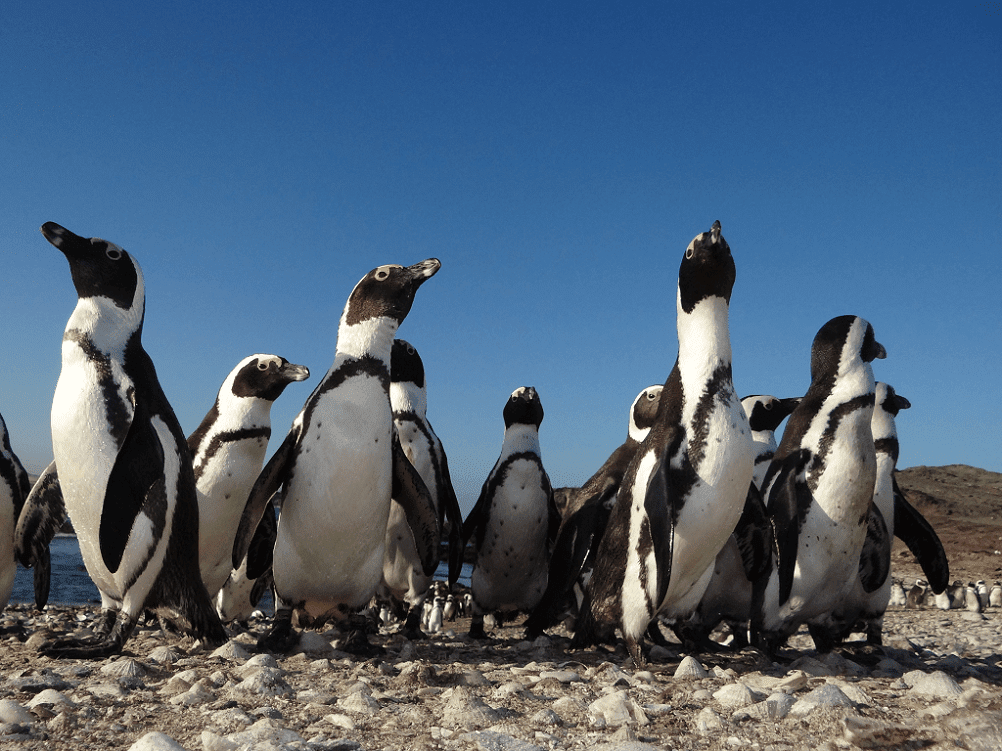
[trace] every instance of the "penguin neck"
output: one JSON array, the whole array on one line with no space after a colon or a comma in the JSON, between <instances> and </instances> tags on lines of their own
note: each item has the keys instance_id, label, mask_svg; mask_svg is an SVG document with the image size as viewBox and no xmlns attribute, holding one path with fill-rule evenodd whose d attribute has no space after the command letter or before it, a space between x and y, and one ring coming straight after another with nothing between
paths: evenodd
<instances>
[{"instance_id":1,"label":"penguin neck","mask_svg":"<svg viewBox=\"0 0 1002 751\"><path fill-rule=\"evenodd\" d=\"M394 412L409 412L423 418L426 414L427 403L425 390L417 387L412 383L390 382L390 402Z\"/></svg>"},{"instance_id":2,"label":"penguin neck","mask_svg":"<svg viewBox=\"0 0 1002 751\"><path fill-rule=\"evenodd\" d=\"M689 382L689 375L695 376L701 381L720 365L731 365L731 348L729 338L728 315L728 302L723 298L715 295L700 300L689 314L683 311L680 296L677 303L677 327L679 343L678 361L682 377L683 383Z\"/></svg>"},{"instance_id":3,"label":"penguin neck","mask_svg":"<svg viewBox=\"0 0 1002 751\"><path fill-rule=\"evenodd\" d=\"M343 314L338 332L335 362L335 367L345 360L372 357L384 362L389 371L392 345L399 323L396 319L385 317L370 318L354 324L347 324Z\"/></svg>"},{"instance_id":4,"label":"penguin neck","mask_svg":"<svg viewBox=\"0 0 1002 751\"><path fill-rule=\"evenodd\" d=\"M638 444L642 443L650 432L651 428L649 427L642 428L637 426L635 422L631 419L628 432L628 438Z\"/></svg>"},{"instance_id":5,"label":"penguin neck","mask_svg":"<svg viewBox=\"0 0 1002 751\"><path fill-rule=\"evenodd\" d=\"M137 334L141 337L144 318L144 299L141 292L137 292L133 305L127 309L120 308L107 298L99 297L88 297L79 299L67 323L65 332L75 331L84 333L98 350L107 354L121 353L132 338Z\"/></svg>"},{"instance_id":6,"label":"penguin neck","mask_svg":"<svg viewBox=\"0 0 1002 751\"><path fill-rule=\"evenodd\" d=\"M509 456L516 453L531 452L539 454L539 442L538 429L533 425L517 423L506 428L503 441L502 458Z\"/></svg>"},{"instance_id":7,"label":"penguin neck","mask_svg":"<svg viewBox=\"0 0 1002 751\"><path fill-rule=\"evenodd\" d=\"M756 456L766 452L775 452L778 446L775 437L775 432L770 430L753 431L751 433L756 450Z\"/></svg>"},{"instance_id":8,"label":"penguin neck","mask_svg":"<svg viewBox=\"0 0 1002 751\"><path fill-rule=\"evenodd\" d=\"M234 397L220 404L220 414L224 415L227 423L244 428L265 427L270 427L270 412L273 402L269 400L256 397Z\"/></svg>"}]
</instances>

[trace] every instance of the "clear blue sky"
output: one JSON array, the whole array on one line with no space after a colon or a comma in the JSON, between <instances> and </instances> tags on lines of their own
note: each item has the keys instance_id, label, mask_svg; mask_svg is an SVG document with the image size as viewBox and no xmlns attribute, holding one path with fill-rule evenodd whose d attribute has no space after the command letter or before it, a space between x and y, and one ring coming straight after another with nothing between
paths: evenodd
<instances>
[{"instance_id":1,"label":"clear blue sky","mask_svg":"<svg viewBox=\"0 0 1002 751\"><path fill-rule=\"evenodd\" d=\"M0 127L3 342L0 403L16 452L34 473L50 461L49 408L59 369L60 339L75 299L66 261L38 232L46 220L121 244L141 262L147 281L146 345L186 433L196 428L228 371L246 354L269 351L310 367L312 378L290 386L273 409L273 450L333 357L338 317L356 280L377 265L440 257L443 270L423 287L398 334L418 347L427 368L430 420L444 442L464 511L470 508L500 449L503 403L515 387L535 385L547 413L541 429L542 457L555 486L582 483L626 436L628 407L641 388L664 381L676 357L675 298L678 265L687 243L719 218L738 267L730 315L738 392L801 395L809 384L809 348L815 332L832 316L850 313L869 319L889 354L873 371L913 403L898 419L902 466L965 463L1002 472L1000 345L1002 341L1002 2L858 3L829 9L803 3L418 2L147 3L7 2L0 31L3 95Z\"/></svg>"}]
</instances>

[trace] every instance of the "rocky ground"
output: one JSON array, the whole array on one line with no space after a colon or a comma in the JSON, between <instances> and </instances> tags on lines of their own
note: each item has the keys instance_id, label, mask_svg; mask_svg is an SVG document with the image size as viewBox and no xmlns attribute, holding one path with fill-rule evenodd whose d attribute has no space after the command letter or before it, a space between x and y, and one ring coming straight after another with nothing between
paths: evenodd
<instances>
[{"instance_id":1,"label":"rocky ground","mask_svg":"<svg viewBox=\"0 0 1002 751\"><path fill-rule=\"evenodd\" d=\"M958 610L888 610L881 651L850 645L830 655L817 655L805 631L795 636L775 662L752 650L694 655L654 647L649 665L637 670L622 648L570 651L567 632L559 630L534 642L522 641L520 627L501 628L487 644L466 638L467 620L446 624L446 631L419 642L385 631L371 638L385 653L368 661L339 651L337 631L306 632L294 655L256 654L252 645L268 624L260 618L218 650L203 650L153 629L138 629L123 655L102 661L57 660L39 656L36 647L46 634L86 628L96 615L91 609L49 607L43 614L20 604L8 607L1 619L5 641L0 651L0 749L177 749L221 751L236 749L455 749L459 751L532 751L536 749L832 749L1002 749L1002 610L995 608L981 614ZM960 502L942 495L915 502L941 533L956 579L998 579L999 505ZM955 472L960 493L1002 493L1002 476ZM894 575L909 581L922 575L913 559L895 552ZM969 507L985 519L970 523ZM912 496L907 474L900 485Z\"/></svg>"}]
</instances>

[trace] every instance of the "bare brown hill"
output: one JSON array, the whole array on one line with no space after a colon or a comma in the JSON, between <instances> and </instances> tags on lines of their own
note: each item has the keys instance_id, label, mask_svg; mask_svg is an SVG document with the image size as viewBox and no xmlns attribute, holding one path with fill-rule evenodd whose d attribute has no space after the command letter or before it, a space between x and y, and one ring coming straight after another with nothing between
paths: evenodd
<instances>
[{"instance_id":1,"label":"bare brown hill","mask_svg":"<svg viewBox=\"0 0 1002 751\"><path fill-rule=\"evenodd\" d=\"M992 580L1002 579L1002 474L964 465L949 465L940 467L916 466L897 472L898 484L908 499L934 527L943 544L950 562L951 580L971 581L979 579ZM894 550L895 568L903 563L908 571L913 558L902 542L896 540Z\"/></svg>"}]
</instances>

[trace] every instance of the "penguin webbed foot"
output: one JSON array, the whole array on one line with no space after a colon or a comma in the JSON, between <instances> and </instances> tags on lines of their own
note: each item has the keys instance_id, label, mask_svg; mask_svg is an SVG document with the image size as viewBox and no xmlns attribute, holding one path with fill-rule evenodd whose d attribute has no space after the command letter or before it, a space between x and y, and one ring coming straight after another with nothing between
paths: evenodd
<instances>
[{"instance_id":1,"label":"penguin webbed foot","mask_svg":"<svg viewBox=\"0 0 1002 751\"><path fill-rule=\"evenodd\" d=\"M421 630L420 625L422 605L416 605L408 611L404 624L398 632L409 640L422 640L427 638L427 635Z\"/></svg>"},{"instance_id":2,"label":"penguin webbed foot","mask_svg":"<svg viewBox=\"0 0 1002 751\"><path fill-rule=\"evenodd\" d=\"M489 637L484 628L484 619L482 615L474 615L471 620L471 626L468 634L470 638L478 640L487 640Z\"/></svg>"},{"instance_id":3,"label":"penguin webbed foot","mask_svg":"<svg viewBox=\"0 0 1002 751\"><path fill-rule=\"evenodd\" d=\"M257 640L257 647L259 651L273 652L283 654L292 650L299 643L299 632L292 627L292 610L277 611L269 632Z\"/></svg>"},{"instance_id":4,"label":"penguin webbed foot","mask_svg":"<svg viewBox=\"0 0 1002 751\"><path fill-rule=\"evenodd\" d=\"M356 656L365 657L373 657L383 655L386 651L383 647L370 643L364 630L358 629L351 629L343 643L338 646L340 650Z\"/></svg>"},{"instance_id":5,"label":"penguin webbed foot","mask_svg":"<svg viewBox=\"0 0 1002 751\"><path fill-rule=\"evenodd\" d=\"M642 650L642 639L638 639L627 636L625 639L627 650L632 658L635 666L638 669L645 667L647 663Z\"/></svg>"},{"instance_id":6,"label":"penguin webbed foot","mask_svg":"<svg viewBox=\"0 0 1002 751\"><path fill-rule=\"evenodd\" d=\"M39 648L39 652L43 655L56 658L101 659L120 653L139 620L117 611L105 610L99 623L102 628L110 613L113 626L105 633L101 633L101 627L93 637L66 637L45 642Z\"/></svg>"}]
</instances>

